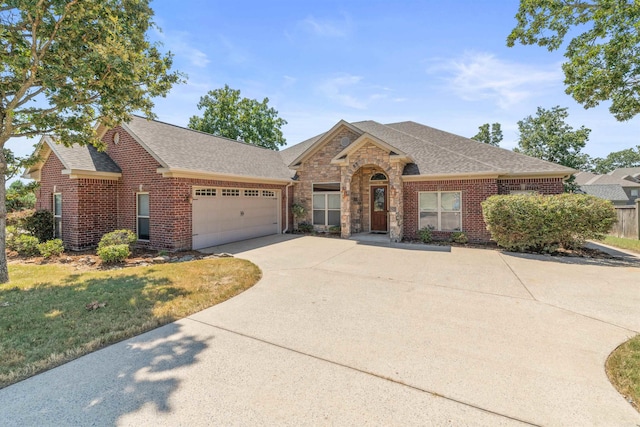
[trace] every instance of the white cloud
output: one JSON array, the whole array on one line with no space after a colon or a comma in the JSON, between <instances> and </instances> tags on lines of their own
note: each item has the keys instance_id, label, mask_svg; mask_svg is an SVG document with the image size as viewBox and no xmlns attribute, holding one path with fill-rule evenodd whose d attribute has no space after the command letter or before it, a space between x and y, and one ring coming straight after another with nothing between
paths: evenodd
<instances>
[{"instance_id":1,"label":"white cloud","mask_svg":"<svg viewBox=\"0 0 640 427\"><path fill-rule=\"evenodd\" d=\"M366 109L366 103L360 98L344 92L355 87L362 79L362 77L348 74L344 74L324 81L319 87L320 91L328 98L345 106L357 109Z\"/></svg>"},{"instance_id":2,"label":"white cloud","mask_svg":"<svg viewBox=\"0 0 640 427\"><path fill-rule=\"evenodd\" d=\"M308 32L319 37L338 38L346 37L351 32L351 21L348 15L343 15L343 19L339 20L323 20L310 16L303 20L298 22L298 26Z\"/></svg>"},{"instance_id":3,"label":"white cloud","mask_svg":"<svg viewBox=\"0 0 640 427\"><path fill-rule=\"evenodd\" d=\"M155 33L162 42L176 57L183 58L195 67L202 68L206 67L210 62L206 54L192 45L189 34L185 32L178 32L174 31L166 33L156 31Z\"/></svg>"},{"instance_id":4,"label":"white cloud","mask_svg":"<svg viewBox=\"0 0 640 427\"><path fill-rule=\"evenodd\" d=\"M551 67L539 67L502 60L491 54L474 52L465 54L458 58L438 60L436 65L429 68L429 73L447 72L445 80L448 84L448 88L463 99L472 101L488 99L494 101L501 109L507 109L539 94L543 90L562 84L562 74L559 66L555 65Z\"/></svg>"}]
</instances>

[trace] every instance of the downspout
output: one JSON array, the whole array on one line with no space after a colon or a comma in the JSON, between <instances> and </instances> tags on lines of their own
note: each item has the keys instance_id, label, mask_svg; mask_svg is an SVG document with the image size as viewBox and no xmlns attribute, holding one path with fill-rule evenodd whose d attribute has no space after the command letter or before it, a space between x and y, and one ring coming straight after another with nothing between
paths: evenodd
<instances>
[{"instance_id":1,"label":"downspout","mask_svg":"<svg viewBox=\"0 0 640 427\"><path fill-rule=\"evenodd\" d=\"M285 194L286 202L285 206L286 214L286 227L282 232L282 234L286 234L288 232L289 228L289 198L288 191L290 187L294 184L294 182L290 182L285 188Z\"/></svg>"}]
</instances>

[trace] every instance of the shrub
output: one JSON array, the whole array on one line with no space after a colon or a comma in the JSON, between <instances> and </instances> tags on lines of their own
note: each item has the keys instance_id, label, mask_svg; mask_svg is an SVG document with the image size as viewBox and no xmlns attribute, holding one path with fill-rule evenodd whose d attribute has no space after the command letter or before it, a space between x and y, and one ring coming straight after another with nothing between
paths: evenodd
<instances>
[{"instance_id":1,"label":"shrub","mask_svg":"<svg viewBox=\"0 0 640 427\"><path fill-rule=\"evenodd\" d=\"M552 252L561 247L569 249L581 246L588 239L602 239L616 221L616 213L611 202L588 195L576 194L561 194L552 196L538 195L525 195L493 196L482 202L483 216L493 239L501 246L509 250L520 251Z\"/></svg>"},{"instance_id":2,"label":"shrub","mask_svg":"<svg viewBox=\"0 0 640 427\"><path fill-rule=\"evenodd\" d=\"M5 242L6 248L12 251L16 251L16 246L15 242L17 237L21 234L20 233L17 227L13 225L9 225L7 226L6 227Z\"/></svg>"},{"instance_id":3,"label":"shrub","mask_svg":"<svg viewBox=\"0 0 640 427\"><path fill-rule=\"evenodd\" d=\"M54 220L52 212L45 210L37 210L32 215L25 218L24 221L24 227L31 235L36 237L41 242L45 242L53 238Z\"/></svg>"},{"instance_id":4,"label":"shrub","mask_svg":"<svg viewBox=\"0 0 640 427\"><path fill-rule=\"evenodd\" d=\"M55 239L40 243L36 246L39 252L44 258L49 258L53 256L58 256L64 252L64 248L63 243L61 239Z\"/></svg>"},{"instance_id":5,"label":"shrub","mask_svg":"<svg viewBox=\"0 0 640 427\"><path fill-rule=\"evenodd\" d=\"M431 227L423 227L423 228L419 230L418 235L419 233L419 239L424 243L430 243L433 241L433 237L432 232L433 228Z\"/></svg>"},{"instance_id":6,"label":"shrub","mask_svg":"<svg viewBox=\"0 0 640 427\"><path fill-rule=\"evenodd\" d=\"M124 261L130 254L129 244L113 244L115 245L110 245L99 247L97 251L97 254L101 259L104 263L115 263Z\"/></svg>"},{"instance_id":7,"label":"shrub","mask_svg":"<svg viewBox=\"0 0 640 427\"><path fill-rule=\"evenodd\" d=\"M313 225L311 223L307 222L302 222L298 224L298 230L301 232L305 233L309 233L313 231L314 229Z\"/></svg>"},{"instance_id":8,"label":"shrub","mask_svg":"<svg viewBox=\"0 0 640 427\"><path fill-rule=\"evenodd\" d=\"M32 209L27 209L29 210L24 210L12 212L7 212L6 226L15 226L19 228L24 228L24 222L26 218L32 215L36 211Z\"/></svg>"},{"instance_id":9,"label":"shrub","mask_svg":"<svg viewBox=\"0 0 640 427\"><path fill-rule=\"evenodd\" d=\"M297 219L302 218L305 214L305 209L303 205L296 203L294 203L291 208L292 213L295 218Z\"/></svg>"},{"instance_id":10,"label":"shrub","mask_svg":"<svg viewBox=\"0 0 640 427\"><path fill-rule=\"evenodd\" d=\"M25 256L34 256L38 254L38 247L39 241L37 237L26 234L21 234L16 237L13 241L13 246L12 250L14 250L19 254Z\"/></svg>"},{"instance_id":11,"label":"shrub","mask_svg":"<svg viewBox=\"0 0 640 427\"><path fill-rule=\"evenodd\" d=\"M339 226L333 225L335 226L330 226L328 230L330 234L340 234L341 232L341 227Z\"/></svg>"},{"instance_id":12,"label":"shrub","mask_svg":"<svg viewBox=\"0 0 640 427\"><path fill-rule=\"evenodd\" d=\"M101 239L98 245L98 249L108 246L119 245L125 245L128 247L137 240L136 235L131 230L125 229L117 230L112 232L106 233Z\"/></svg>"},{"instance_id":13,"label":"shrub","mask_svg":"<svg viewBox=\"0 0 640 427\"><path fill-rule=\"evenodd\" d=\"M466 233L457 231L459 232L453 232L450 237L451 241L456 243L465 244L469 242L468 238L466 234Z\"/></svg>"}]
</instances>

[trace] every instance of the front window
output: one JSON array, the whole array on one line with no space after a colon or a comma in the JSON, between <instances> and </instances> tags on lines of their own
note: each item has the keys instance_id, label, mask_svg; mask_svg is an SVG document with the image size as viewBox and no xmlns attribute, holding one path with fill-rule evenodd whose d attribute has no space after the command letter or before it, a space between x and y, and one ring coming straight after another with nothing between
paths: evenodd
<instances>
[{"instance_id":1,"label":"front window","mask_svg":"<svg viewBox=\"0 0 640 427\"><path fill-rule=\"evenodd\" d=\"M313 184L313 225L326 226L340 226L340 183L325 183L323 184Z\"/></svg>"},{"instance_id":2,"label":"front window","mask_svg":"<svg viewBox=\"0 0 640 427\"><path fill-rule=\"evenodd\" d=\"M62 195L58 193L53 194L53 205L54 227L54 238L62 238Z\"/></svg>"},{"instance_id":3,"label":"front window","mask_svg":"<svg viewBox=\"0 0 640 427\"><path fill-rule=\"evenodd\" d=\"M462 227L461 216L461 192L419 192L419 229L427 227L439 231L460 231Z\"/></svg>"},{"instance_id":4,"label":"front window","mask_svg":"<svg viewBox=\"0 0 640 427\"><path fill-rule=\"evenodd\" d=\"M137 193L137 236L139 240L149 240L150 232L149 200L149 193Z\"/></svg>"},{"instance_id":5,"label":"front window","mask_svg":"<svg viewBox=\"0 0 640 427\"><path fill-rule=\"evenodd\" d=\"M638 197L639 193L639 190L637 189L631 189L630 193L632 197Z\"/></svg>"}]
</instances>

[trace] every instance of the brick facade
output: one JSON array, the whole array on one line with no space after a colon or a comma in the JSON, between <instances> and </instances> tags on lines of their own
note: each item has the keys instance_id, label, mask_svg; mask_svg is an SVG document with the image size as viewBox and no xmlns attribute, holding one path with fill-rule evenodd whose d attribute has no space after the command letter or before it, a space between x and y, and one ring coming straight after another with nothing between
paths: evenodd
<instances>
[{"instance_id":1,"label":"brick facade","mask_svg":"<svg viewBox=\"0 0 640 427\"><path fill-rule=\"evenodd\" d=\"M137 246L155 249L177 250L192 249L192 215L191 194L194 186L213 187L256 188L275 190L281 195L281 216L282 231L292 228L286 217L287 199L285 191L286 185L236 182L207 179L177 178L165 178L156 171L162 166L130 135L123 128L119 127L105 133L103 140L107 145L107 153L122 170L122 177L117 180L73 178L60 174L64 167L58 158L52 153L43 165L41 172L41 184L37 193L37 208L52 210L53 192L62 193L62 236L66 247L72 251L95 247L104 233L117 229L129 229L136 232L137 224L137 193L149 193L150 241L139 241ZM113 135L117 131L119 135L119 144L113 144ZM291 187L288 195L293 196Z\"/></svg>"}]
</instances>

